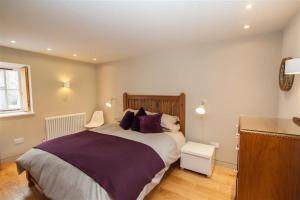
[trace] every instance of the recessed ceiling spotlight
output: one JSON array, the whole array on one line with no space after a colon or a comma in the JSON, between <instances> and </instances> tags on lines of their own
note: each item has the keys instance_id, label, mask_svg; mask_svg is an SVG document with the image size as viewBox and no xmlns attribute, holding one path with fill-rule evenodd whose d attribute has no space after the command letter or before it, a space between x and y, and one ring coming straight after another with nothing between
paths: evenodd
<instances>
[{"instance_id":1,"label":"recessed ceiling spotlight","mask_svg":"<svg viewBox=\"0 0 300 200\"><path fill-rule=\"evenodd\" d=\"M10 43L15 44L17 42L15 40L11 40Z\"/></svg>"},{"instance_id":2,"label":"recessed ceiling spotlight","mask_svg":"<svg viewBox=\"0 0 300 200\"><path fill-rule=\"evenodd\" d=\"M47 51L52 51L52 49L51 48L47 48Z\"/></svg>"},{"instance_id":3,"label":"recessed ceiling spotlight","mask_svg":"<svg viewBox=\"0 0 300 200\"><path fill-rule=\"evenodd\" d=\"M244 28L245 29L249 29L250 27L250 25L244 25L243 29Z\"/></svg>"},{"instance_id":4,"label":"recessed ceiling spotlight","mask_svg":"<svg viewBox=\"0 0 300 200\"><path fill-rule=\"evenodd\" d=\"M253 8L253 5L249 3L249 5L248 3L245 7L246 9L250 9Z\"/></svg>"},{"instance_id":5,"label":"recessed ceiling spotlight","mask_svg":"<svg viewBox=\"0 0 300 200\"><path fill-rule=\"evenodd\" d=\"M73 57L76 57L77 55L78 54L73 54Z\"/></svg>"},{"instance_id":6,"label":"recessed ceiling spotlight","mask_svg":"<svg viewBox=\"0 0 300 200\"><path fill-rule=\"evenodd\" d=\"M97 59L95 58L93 58L93 61L97 61Z\"/></svg>"}]
</instances>

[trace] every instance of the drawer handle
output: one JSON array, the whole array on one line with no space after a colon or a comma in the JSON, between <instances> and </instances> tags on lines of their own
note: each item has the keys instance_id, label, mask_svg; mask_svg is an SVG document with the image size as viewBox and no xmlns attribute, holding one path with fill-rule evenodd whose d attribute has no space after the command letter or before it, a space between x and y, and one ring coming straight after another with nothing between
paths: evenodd
<instances>
[{"instance_id":1,"label":"drawer handle","mask_svg":"<svg viewBox=\"0 0 300 200\"><path fill-rule=\"evenodd\" d=\"M241 134L237 133L235 134L236 138L239 138L241 136L239 135Z\"/></svg>"},{"instance_id":2,"label":"drawer handle","mask_svg":"<svg viewBox=\"0 0 300 200\"><path fill-rule=\"evenodd\" d=\"M235 149L237 151L239 151L240 148L238 147L240 146L236 146Z\"/></svg>"}]
</instances>

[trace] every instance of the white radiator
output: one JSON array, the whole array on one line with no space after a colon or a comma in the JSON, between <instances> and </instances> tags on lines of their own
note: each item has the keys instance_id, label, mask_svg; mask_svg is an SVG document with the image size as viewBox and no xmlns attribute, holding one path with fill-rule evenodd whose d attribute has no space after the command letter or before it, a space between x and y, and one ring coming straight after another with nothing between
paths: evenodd
<instances>
[{"instance_id":1,"label":"white radiator","mask_svg":"<svg viewBox=\"0 0 300 200\"><path fill-rule=\"evenodd\" d=\"M86 113L78 113L74 114L71 114L58 116L50 117L45 118L46 124L47 141L48 140L53 139L55 138L74 133L79 132L85 129L84 127L86 120Z\"/></svg>"}]
</instances>

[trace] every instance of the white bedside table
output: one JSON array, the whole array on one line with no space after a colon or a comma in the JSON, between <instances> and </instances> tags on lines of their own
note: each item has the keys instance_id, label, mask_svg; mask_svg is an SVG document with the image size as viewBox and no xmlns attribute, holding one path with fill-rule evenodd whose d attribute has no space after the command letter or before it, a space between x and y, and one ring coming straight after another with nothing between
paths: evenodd
<instances>
[{"instance_id":1,"label":"white bedside table","mask_svg":"<svg viewBox=\"0 0 300 200\"><path fill-rule=\"evenodd\" d=\"M190 170L207 175L207 176L211 176L213 171L215 159L215 146L193 142L188 142L182 147L181 152L181 159L180 164L181 168Z\"/></svg>"}]
</instances>

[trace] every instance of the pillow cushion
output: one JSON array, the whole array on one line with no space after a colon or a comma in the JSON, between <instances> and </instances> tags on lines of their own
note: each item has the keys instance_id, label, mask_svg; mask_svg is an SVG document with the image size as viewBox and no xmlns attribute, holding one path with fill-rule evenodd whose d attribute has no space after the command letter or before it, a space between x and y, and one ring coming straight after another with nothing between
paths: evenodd
<instances>
[{"instance_id":1,"label":"pillow cushion","mask_svg":"<svg viewBox=\"0 0 300 200\"><path fill-rule=\"evenodd\" d=\"M130 128L132 124L134 116L134 112L128 111L127 111L121 121L120 124L121 127L126 130Z\"/></svg>"},{"instance_id":2,"label":"pillow cushion","mask_svg":"<svg viewBox=\"0 0 300 200\"><path fill-rule=\"evenodd\" d=\"M139 116L140 124L140 132L143 133L162 133L163 131L161 125L161 120L162 114L154 114L156 115Z\"/></svg>"},{"instance_id":3,"label":"pillow cushion","mask_svg":"<svg viewBox=\"0 0 300 200\"><path fill-rule=\"evenodd\" d=\"M172 116L167 114L163 114L162 117L161 122L161 126L168 129L172 132L175 132L180 130L180 124L177 122L179 122L179 118L176 116Z\"/></svg>"},{"instance_id":4,"label":"pillow cushion","mask_svg":"<svg viewBox=\"0 0 300 200\"><path fill-rule=\"evenodd\" d=\"M176 132L180 130L179 117L170 115L163 113L162 115L161 122L161 126L168 132ZM158 113L154 113L147 111L146 110L147 115L153 115Z\"/></svg>"},{"instance_id":5,"label":"pillow cushion","mask_svg":"<svg viewBox=\"0 0 300 200\"><path fill-rule=\"evenodd\" d=\"M127 111L134 112L135 115L138 111L139 110L130 109L132 108L127 108L123 113L123 117L125 115Z\"/></svg>"},{"instance_id":6,"label":"pillow cushion","mask_svg":"<svg viewBox=\"0 0 300 200\"><path fill-rule=\"evenodd\" d=\"M122 118L124 117L127 112L127 111L134 112L134 114L136 114L138 110L135 110L133 109L128 108L122 112L117 118L116 116L116 121L119 122L121 122Z\"/></svg>"},{"instance_id":7,"label":"pillow cushion","mask_svg":"<svg viewBox=\"0 0 300 200\"><path fill-rule=\"evenodd\" d=\"M163 127L168 131L165 132L178 132L180 129L180 124L173 124L171 125L167 128Z\"/></svg>"},{"instance_id":8,"label":"pillow cushion","mask_svg":"<svg viewBox=\"0 0 300 200\"><path fill-rule=\"evenodd\" d=\"M131 125L131 129L134 131L140 131L140 122L139 117L141 116L145 116L147 115L143 107L141 107L138 111L134 117Z\"/></svg>"}]
</instances>

